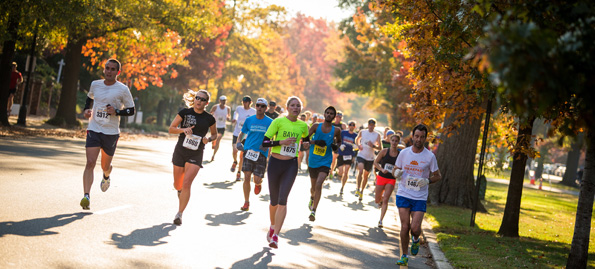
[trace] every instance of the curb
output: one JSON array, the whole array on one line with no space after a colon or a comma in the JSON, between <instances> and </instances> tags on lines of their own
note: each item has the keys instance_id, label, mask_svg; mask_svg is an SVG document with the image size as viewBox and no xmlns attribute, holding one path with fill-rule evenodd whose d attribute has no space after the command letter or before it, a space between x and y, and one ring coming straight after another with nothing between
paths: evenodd
<instances>
[{"instance_id":1,"label":"curb","mask_svg":"<svg viewBox=\"0 0 595 269\"><path fill-rule=\"evenodd\" d=\"M452 267L437 243L436 236L429 224L425 220L422 223L423 234L425 241L426 241L434 262L437 268L442 269L452 269Z\"/></svg>"}]
</instances>

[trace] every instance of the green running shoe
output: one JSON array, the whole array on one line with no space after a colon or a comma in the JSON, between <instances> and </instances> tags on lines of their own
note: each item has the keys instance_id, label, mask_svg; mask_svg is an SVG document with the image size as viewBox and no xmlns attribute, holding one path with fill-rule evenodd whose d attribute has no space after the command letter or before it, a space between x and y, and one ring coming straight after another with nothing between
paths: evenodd
<instances>
[{"instance_id":1,"label":"green running shoe","mask_svg":"<svg viewBox=\"0 0 595 269\"><path fill-rule=\"evenodd\" d=\"M311 214L309 216L309 220L311 221L315 221L315 211L311 211Z\"/></svg>"},{"instance_id":2,"label":"green running shoe","mask_svg":"<svg viewBox=\"0 0 595 269\"><path fill-rule=\"evenodd\" d=\"M82 208L82 209L87 210L91 209L90 208L90 202L89 198L85 196L81 201L80 204Z\"/></svg>"},{"instance_id":3,"label":"green running shoe","mask_svg":"<svg viewBox=\"0 0 595 269\"><path fill-rule=\"evenodd\" d=\"M417 241L412 240L414 239L412 237L411 254L412 255L414 256L417 255L419 250L420 245L420 241L419 237Z\"/></svg>"},{"instance_id":4,"label":"green running shoe","mask_svg":"<svg viewBox=\"0 0 595 269\"><path fill-rule=\"evenodd\" d=\"M404 253L401 258L398 260L396 264L400 266L408 266L408 258Z\"/></svg>"}]
</instances>

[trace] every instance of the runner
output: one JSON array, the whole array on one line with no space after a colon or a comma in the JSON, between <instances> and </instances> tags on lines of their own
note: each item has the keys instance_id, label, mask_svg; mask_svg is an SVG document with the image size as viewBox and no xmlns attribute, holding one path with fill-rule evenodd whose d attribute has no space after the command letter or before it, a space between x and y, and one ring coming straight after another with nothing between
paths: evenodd
<instances>
[{"instance_id":1,"label":"runner","mask_svg":"<svg viewBox=\"0 0 595 269\"><path fill-rule=\"evenodd\" d=\"M362 201L363 197L363 193L367 186L368 178L373 166L374 158L375 160L374 151L380 149L381 135L374 130L377 121L371 117L368 121L368 128L359 132L356 141L359 151L357 157L357 167L358 171L357 180L357 187L355 195L359 197L359 201Z\"/></svg>"},{"instance_id":2,"label":"runner","mask_svg":"<svg viewBox=\"0 0 595 269\"><path fill-rule=\"evenodd\" d=\"M245 201L244 205L241 208L242 211L249 211L249 199L251 187L250 183L252 174L254 174L254 181L255 185L254 192L257 196L261 190L262 179L266 170L268 150L261 146L266 131L273 120L265 114L267 106L267 100L263 98L259 98L256 102L256 115L247 118L238 137L238 142L242 140L243 135L247 133L247 136L244 144L237 142L236 146L239 150L244 152L242 171L244 172L244 177L243 190Z\"/></svg>"},{"instance_id":3,"label":"runner","mask_svg":"<svg viewBox=\"0 0 595 269\"><path fill-rule=\"evenodd\" d=\"M16 62L12 62L11 67L11 74L9 86L9 93L7 107L7 116L10 117L12 109L13 101L15 95L17 90L18 85L22 83L23 81L23 77L21 73L17 70L17 64Z\"/></svg>"},{"instance_id":4,"label":"runner","mask_svg":"<svg viewBox=\"0 0 595 269\"><path fill-rule=\"evenodd\" d=\"M395 133L394 131L389 129L386 133L381 143L382 143L382 149L386 149L391 147L391 143L390 138L392 135L395 135Z\"/></svg>"},{"instance_id":5,"label":"runner","mask_svg":"<svg viewBox=\"0 0 595 269\"><path fill-rule=\"evenodd\" d=\"M356 127L356 122L351 120L348 124L348 130L341 131L341 139L342 143L338 151L337 166L339 169L339 173L341 180L341 186L340 195L343 195L343 190L349 176L348 174L350 167L353 162L355 144L355 140L358 134L354 132Z\"/></svg>"},{"instance_id":6,"label":"runner","mask_svg":"<svg viewBox=\"0 0 595 269\"><path fill-rule=\"evenodd\" d=\"M342 131L347 129L347 125L343 122L342 123L343 115L342 111L337 111L337 114L334 121L333 121L332 125L339 128ZM338 154L337 150L333 150L332 159L332 163L329 175L329 178L332 179L335 172L335 170L337 162L337 158ZM339 177L341 178L340 174Z\"/></svg>"},{"instance_id":7,"label":"runner","mask_svg":"<svg viewBox=\"0 0 595 269\"><path fill-rule=\"evenodd\" d=\"M219 105L213 106L210 112L216 119L216 125L217 131L219 135L216 142L212 144L213 152L212 158L211 158L210 162L213 162L216 154L218 150L220 142L225 132L226 126L226 121L230 120L231 111L230 107L226 105L227 97L223 94L219 99Z\"/></svg>"},{"instance_id":8,"label":"runner","mask_svg":"<svg viewBox=\"0 0 595 269\"><path fill-rule=\"evenodd\" d=\"M400 236L401 248L403 255L397 262L398 265L407 266L408 262L408 256L409 232L412 236L411 255L417 255L419 248L419 237L422 231L421 228L424 215L426 211L426 207L428 192L428 185L436 182L440 180L441 176L434 153L424 147L429 129L425 126L421 124L414 127L412 134L413 145L401 151L397 159L393 173L397 179L401 176L396 196L396 204L398 208L401 224Z\"/></svg>"},{"instance_id":9,"label":"runner","mask_svg":"<svg viewBox=\"0 0 595 269\"><path fill-rule=\"evenodd\" d=\"M323 182L329 174L332 161L332 152L341 142L341 130L333 125L332 122L336 115L336 109L332 106L330 106L325 109L324 115L325 121L319 124L315 124L310 127L308 137L312 137L310 149L309 165L308 168L311 181L311 187L310 191L311 195L309 205L311 212L309 216L309 221L315 221L315 214L320 200Z\"/></svg>"},{"instance_id":10,"label":"runner","mask_svg":"<svg viewBox=\"0 0 595 269\"><path fill-rule=\"evenodd\" d=\"M388 202L395 186L396 180L392 173L397 157L399 154L398 145L400 141L400 137L394 134L387 134L391 146L380 151L374 162L374 166L378 170L376 179L375 196L375 201L381 209L380 219L378 223L378 228L383 228L383 219L386 213L388 206Z\"/></svg>"},{"instance_id":11,"label":"runner","mask_svg":"<svg viewBox=\"0 0 595 269\"><path fill-rule=\"evenodd\" d=\"M119 130L120 116L130 116L135 114L135 107L133 99L129 89L126 85L118 81L117 78L121 70L121 63L115 59L109 59L105 64L103 72L105 79L92 81L84 109L84 117L90 120L87 130L86 143L86 164L83 175L83 180L84 196L80 202L82 209L90 210L90 190L94 180L94 169L101 150L101 167L103 171L103 178L101 182L100 187L103 192L107 191L110 185L110 175L112 171L112 161L116 148L119 137L120 129Z\"/></svg>"},{"instance_id":12,"label":"runner","mask_svg":"<svg viewBox=\"0 0 595 269\"><path fill-rule=\"evenodd\" d=\"M200 90L197 92L190 90L184 95L184 100L188 108L180 110L170 125L169 129L169 133L174 134L179 134L178 142L175 147L172 159L173 166L174 188L178 191L179 207L178 211L174 219L174 224L178 225L182 225L182 214L189 202L191 191L191 186L202 165L204 146L209 142L216 141L218 136L215 118L205 110L210 98L210 94L205 90ZM205 137L210 130L210 137Z\"/></svg>"},{"instance_id":13,"label":"runner","mask_svg":"<svg viewBox=\"0 0 595 269\"><path fill-rule=\"evenodd\" d=\"M267 235L267 241L270 247L274 248L278 248L278 235L280 232L287 213L287 199L297 175L297 170L298 166L297 159L299 143L300 138L305 141L308 141L308 127L306 123L297 119L302 107L302 102L298 97L294 96L288 98L287 104L288 116L275 119L269 127L267 131L262 145L265 147L272 147L272 153L270 158L267 172L270 196L270 217L271 225Z\"/></svg>"},{"instance_id":14,"label":"runner","mask_svg":"<svg viewBox=\"0 0 595 269\"><path fill-rule=\"evenodd\" d=\"M278 117L279 117L280 114L276 111L275 110L277 107L276 102L272 101L271 101L269 105L269 109L265 112L265 115L274 120L275 119Z\"/></svg>"},{"instance_id":15,"label":"runner","mask_svg":"<svg viewBox=\"0 0 595 269\"><path fill-rule=\"evenodd\" d=\"M238 136L246 119L248 117L256 114L256 110L250 107L252 102L251 97L249 96L244 96L242 100L243 105L236 108L232 122L235 127L234 129L232 141L233 153L233 159L234 161L230 170L231 172L235 172L236 166L238 164L237 159L237 155L238 151L236 147L237 139ZM241 173L239 168L236 177L236 181L241 181ZM242 165L241 161L243 157L240 155L240 168Z\"/></svg>"},{"instance_id":16,"label":"runner","mask_svg":"<svg viewBox=\"0 0 595 269\"><path fill-rule=\"evenodd\" d=\"M298 157L298 172L300 173L302 172L302 168L301 167L304 157L304 156L308 151L308 150L304 144L301 144L300 147ZM300 114L300 120L306 122L306 115L307 114L304 113Z\"/></svg>"}]
</instances>

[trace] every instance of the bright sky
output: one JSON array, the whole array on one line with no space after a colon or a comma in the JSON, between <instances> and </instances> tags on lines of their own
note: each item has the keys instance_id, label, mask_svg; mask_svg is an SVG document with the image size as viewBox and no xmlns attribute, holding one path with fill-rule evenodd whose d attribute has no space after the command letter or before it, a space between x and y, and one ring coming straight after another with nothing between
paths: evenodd
<instances>
[{"instance_id":1,"label":"bright sky","mask_svg":"<svg viewBox=\"0 0 595 269\"><path fill-rule=\"evenodd\" d=\"M352 16L349 11L340 9L338 6L338 0L261 0L264 2L281 6L285 7L292 16L299 12L311 17L318 18L324 18L330 21L339 22L345 18Z\"/></svg>"}]
</instances>

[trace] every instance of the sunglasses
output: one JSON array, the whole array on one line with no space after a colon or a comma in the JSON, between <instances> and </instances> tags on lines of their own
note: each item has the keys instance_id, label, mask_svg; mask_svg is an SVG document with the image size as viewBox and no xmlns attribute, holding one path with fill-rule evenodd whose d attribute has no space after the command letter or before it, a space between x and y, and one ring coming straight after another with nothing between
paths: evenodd
<instances>
[{"instance_id":1,"label":"sunglasses","mask_svg":"<svg viewBox=\"0 0 595 269\"><path fill-rule=\"evenodd\" d=\"M355 124L349 124L349 126L355 126Z\"/></svg>"},{"instance_id":2,"label":"sunglasses","mask_svg":"<svg viewBox=\"0 0 595 269\"><path fill-rule=\"evenodd\" d=\"M267 106L263 104L257 104L256 107L259 107L266 108Z\"/></svg>"},{"instance_id":3,"label":"sunglasses","mask_svg":"<svg viewBox=\"0 0 595 269\"><path fill-rule=\"evenodd\" d=\"M205 102L209 100L208 99L197 96L196 95L195 99L201 101Z\"/></svg>"}]
</instances>

